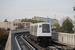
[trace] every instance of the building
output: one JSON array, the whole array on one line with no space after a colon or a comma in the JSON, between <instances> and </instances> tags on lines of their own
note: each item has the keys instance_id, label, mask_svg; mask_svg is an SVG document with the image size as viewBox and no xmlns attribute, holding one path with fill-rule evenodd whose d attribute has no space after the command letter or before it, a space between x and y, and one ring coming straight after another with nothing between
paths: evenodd
<instances>
[{"instance_id":1,"label":"building","mask_svg":"<svg viewBox=\"0 0 75 50\"><path fill-rule=\"evenodd\" d=\"M30 26L31 22L20 22L22 21L17 19L13 22L0 22L0 28L3 28L8 29L8 28L12 30L16 29L18 26L18 24L22 24L24 27L25 28L30 28Z\"/></svg>"},{"instance_id":2,"label":"building","mask_svg":"<svg viewBox=\"0 0 75 50\"><path fill-rule=\"evenodd\" d=\"M47 17L47 18L35 16L31 19L35 19L39 21L40 20L51 23L51 24L56 23L58 23L58 20L56 19L52 19Z\"/></svg>"}]
</instances>

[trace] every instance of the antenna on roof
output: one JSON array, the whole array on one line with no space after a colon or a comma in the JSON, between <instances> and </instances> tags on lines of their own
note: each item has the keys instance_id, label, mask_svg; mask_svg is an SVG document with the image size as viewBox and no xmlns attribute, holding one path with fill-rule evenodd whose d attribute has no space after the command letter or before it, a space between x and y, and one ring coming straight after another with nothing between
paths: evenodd
<instances>
[{"instance_id":1,"label":"antenna on roof","mask_svg":"<svg viewBox=\"0 0 75 50\"><path fill-rule=\"evenodd\" d=\"M56 14L54 14L54 19L56 19Z\"/></svg>"},{"instance_id":2,"label":"antenna on roof","mask_svg":"<svg viewBox=\"0 0 75 50\"><path fill-rule=\"evenodd\" d=\"M47 17L48 19L48 16Z\"/></svg>"}]
</instances>

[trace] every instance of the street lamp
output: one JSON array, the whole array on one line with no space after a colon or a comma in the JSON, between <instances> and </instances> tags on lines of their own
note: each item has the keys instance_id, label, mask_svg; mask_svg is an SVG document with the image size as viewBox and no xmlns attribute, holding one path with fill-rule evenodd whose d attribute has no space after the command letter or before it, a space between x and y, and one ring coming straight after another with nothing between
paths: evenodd
<instances>
[{"instance_id":1,"label":"street lamp","mask_svg":"<svg viewBox=\"0 0 75 50\"><path fill-rule=\"evenodd\" d=\"M73 23L74 27L73 28L75 34L75 7L73 7L74 12L74 16L73 19L74 17Z\"/></svg>"}]
</instances>

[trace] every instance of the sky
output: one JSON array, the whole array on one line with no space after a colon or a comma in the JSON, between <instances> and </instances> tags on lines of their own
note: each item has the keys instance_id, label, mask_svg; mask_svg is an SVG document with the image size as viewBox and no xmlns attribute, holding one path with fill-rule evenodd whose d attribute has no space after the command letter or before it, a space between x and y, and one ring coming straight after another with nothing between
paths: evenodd
<instances>
[{"instance_id":1,"label":"sky","mask_svg":"<svg viewBox=\"0 0 75 50\"><path fill-rule=\"evenodd\" d=\"M2 22L7 18L8 21L12 21L16 19L19 19L30 18L30 19L35 16L43 17L47 17L48 16L50 18L55 18L59 20L60 22L63 18L68 17L69 17L73 20L74 13L73 8L74 5L75 7L75 0L0 0L0 22Z\"/></svg>"}]
</instances>

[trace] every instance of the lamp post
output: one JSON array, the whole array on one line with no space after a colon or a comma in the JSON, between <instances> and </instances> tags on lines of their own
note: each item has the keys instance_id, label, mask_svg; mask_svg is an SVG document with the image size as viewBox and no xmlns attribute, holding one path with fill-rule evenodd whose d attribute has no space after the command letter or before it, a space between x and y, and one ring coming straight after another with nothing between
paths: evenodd
<instances>
[{"instance_id":1,"label":"lamp post","mask_svg":"<svg viewBox=\"0 0 75 50\"><path fill-rule=\"evenodd\" d=\"M75 34L75 7L73 7L74 13L73 22L73 27L74 25L73 29Z\"/></svg>"}]
</instances>

